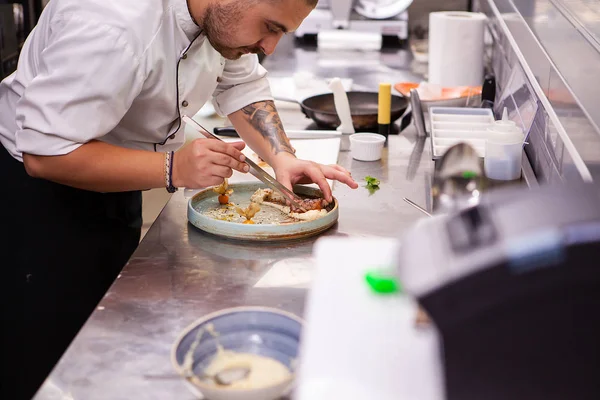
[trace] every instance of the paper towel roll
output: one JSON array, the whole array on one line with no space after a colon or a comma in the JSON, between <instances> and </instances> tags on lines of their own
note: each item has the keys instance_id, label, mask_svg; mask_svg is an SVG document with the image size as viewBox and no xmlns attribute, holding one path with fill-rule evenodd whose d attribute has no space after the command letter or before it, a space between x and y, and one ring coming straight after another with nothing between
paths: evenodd
<instances>
[{"instance_id":1,"label":"paper towel roll","mask_svg":"<svg viewBox=\"0 0 600 400\"><path fill-rule=\"evenodd\" d=\"M483 84L484 64L484 34L487 17L483 13L460 12L435 12L430 14L429 23L429 82L447 87L460 86L479 86Z\"/></svg>"}]
</instances>

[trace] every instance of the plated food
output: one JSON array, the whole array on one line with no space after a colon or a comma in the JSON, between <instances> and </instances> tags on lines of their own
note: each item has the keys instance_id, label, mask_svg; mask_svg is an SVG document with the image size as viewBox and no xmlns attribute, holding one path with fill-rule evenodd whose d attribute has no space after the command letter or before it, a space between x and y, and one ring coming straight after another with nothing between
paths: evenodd
<instances>
[{"instance_id":1,"label":"plated food","mask_svg":"<svg viewBox=\"0 0 600 400\"><path fill-rule=\"evenodd\" d=\"M327 214L326 208L329 204L324 198L309 198L303 199L298 203L305 211L291 207L286 201L284 197L270 189L259 189L251 196L251 202L254 204L262 204L280 211L293 220L302 221L309 221L317 219Z\"/></svg>"},{"instance_id":2,"label":"plated food","mask_svg":"<svg viewBox=\"0 0 600 400\"><path fill-rule=\"evenodd\" d=\"M229 186L226 178L223 184L212 189L218 196L218 206L207 210L203 213L209 217L228 222L248 224L286 224L304 221L312 221L325 216L328 212L327 208L329 204L323 197L305 197L299 203L303 210L290 206L282 195L269 188L259 188L248 199L249 203L237 204L230 202L229 196L234 192Z\"/></svg>"},{"instance_id":3,"label":"plated food","mask_svg":"<svg viewBox=\"0 0 600 400\"><path fill-rule=\"evenodd\" d=\"M229 188L228 179L224 179L223 183L217 187L213 188L213 191L219 195L218 198L219 204L225 205L229 204L229 195L233 194L233 190Z\"/></svg>"},{"instance_id":4,"label":"plated food","mask_svg":"<svg viewBox=\"0 0 600 400\"><path fill-rule=\"evenodd\" d=\"M301 206L305 211L290 207L282 196L268 188L260 182L230 184L226 183L218 187L206 189L198 193L188 202L188 218L192 225L206 232L235 239L272 241L296 239L316 235L336 224L339 214L337 201L335 197L331 203L327 202L319 189L308 186L295 186L294 191L301 199Z\"/></svg>"},{"instance_id":5,"label":"plated food","mask_svg":"<svg viewBox=\"0 0 600 400\"><path fill-rule=\"evenodd\" d=\"M235 207L237 213L242 216L246 218L246 220L242 223L247 224L254 224L254 221L251 219L261 210L260 206L256 203L252 202L246 209L243 209L239 207Z\"/></svg>"}]
</instances>

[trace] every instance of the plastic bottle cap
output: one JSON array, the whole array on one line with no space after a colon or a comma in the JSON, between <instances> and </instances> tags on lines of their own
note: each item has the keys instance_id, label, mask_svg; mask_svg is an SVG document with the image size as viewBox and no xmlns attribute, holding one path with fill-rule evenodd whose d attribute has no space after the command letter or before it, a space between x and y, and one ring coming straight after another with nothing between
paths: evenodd
<instances>
[{"instance_id":1,"label":"plastic bottle cap","mask_svg":"<svg viewBox=\"0 0 600 400\"><path fill-rule=\"evenodd\" d=\"M384 274L380 271L369 271L365 276L366 281L370 287L375 293L382 294L391 294L402 293L402 289L400 283L396 277Z\"/></svg>"},{"instance_id":2,"label":"plastic bottle cap","mask_svg":"<svg viewBox=\"0 0 600 400\"><path fill-rule=\"evenodd\" d=\"M495 121L488 129L488 130L501 131L505 131L520 130L517 126L515 122L510 120L502 120L498 121Z\"/></svg>"},{"instance_id":3,"label":"plastic bottle cap","mask_svg":"<svg viewBox=\"0 0 600 400\"><path fill-rule=\"evenodd\" d=\"M465 171L462 173L462 177L466 179L472 179L477 177L479 175L475 172L471 171Z\"/></svg>"},{"instance_id":4,"label":"plastic bottle cap","mask_svg":"<svg viewBox=\"0 0 600 400\"><path fill-rule=\"evenodd\" d=\"M491 132L487 139L490 143L504 144L508 144L523 143L525 138L523 134L519 131L515 131L501 132Z\"/></svg>"}]
</instances>

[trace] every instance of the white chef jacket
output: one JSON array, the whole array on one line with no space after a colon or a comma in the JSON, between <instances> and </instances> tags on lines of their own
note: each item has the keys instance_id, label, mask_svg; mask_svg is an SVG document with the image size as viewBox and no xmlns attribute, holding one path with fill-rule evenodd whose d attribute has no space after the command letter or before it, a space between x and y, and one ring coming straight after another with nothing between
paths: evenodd
<instances>
[{"instance_id":1,"label":"white chef jacket","mask_svg":"<svg viewBox=\"0 0 600 400\"><path fill-rule=\"evenodd\" d=\"M258 62L256 55L246 55L235 61L227 60L213 48L192 19L185 0L52 0L45 9L37 26L26 41L20 57L17 71L0 83L0 142L17 159L22 161L22 153L41 155L63 155L94 139L129 148L157 151L169 151L178 149L185 141L180 115L193 116L211 97L219 115L227 115L255 102L272 99L265 70Z\"/></svg>"}]
</instances>

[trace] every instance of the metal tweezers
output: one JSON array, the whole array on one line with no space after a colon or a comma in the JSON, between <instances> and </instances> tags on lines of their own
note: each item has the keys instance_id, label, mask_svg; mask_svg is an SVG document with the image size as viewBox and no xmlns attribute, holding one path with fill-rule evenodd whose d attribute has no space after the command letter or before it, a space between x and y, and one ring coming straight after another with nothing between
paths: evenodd
<instances>
[{"instance_id":1,"label":"metal tweezers","mask_svg":"<svg viewBox=\"0 0 600 400\"><path fill-rule=\"evenodd\" d=\"M298 203L303 200L286 187L280 183L246 156L245 162L249 165L251 174L271 188L282 195L296 208L306 213L306 210ZM185 123L192 126L197 131L207 138L224 141L210 132L193 119L185 115L181 117Z\"/></svg>"}]
</instances>

